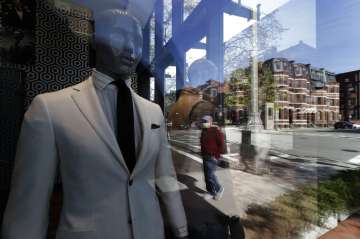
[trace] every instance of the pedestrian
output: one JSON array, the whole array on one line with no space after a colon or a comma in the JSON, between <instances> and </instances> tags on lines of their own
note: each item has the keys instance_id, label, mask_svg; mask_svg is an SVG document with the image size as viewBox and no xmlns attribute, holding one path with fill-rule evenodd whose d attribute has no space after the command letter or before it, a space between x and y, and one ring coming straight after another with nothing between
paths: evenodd
<instances>
[{"instance_id":1,"label":"pedestrian","mask_svg":"<svg viewBox=\"0 0 360 239\"><path fill-rule=\"evenodd\" d=\"M219 127L213 124L213 120L211 116L207 115L201 118L201 123L202 129L200 141L201 145L201 152L203 160L203 167L206 186L207 192L211 195L214 200L218 200L222 197L224 190L223 186L220 184L218 179L215 173L218 162L220 155L224 153L225 144L224 140L224 136Z\"/></svg>"}]
</instances>

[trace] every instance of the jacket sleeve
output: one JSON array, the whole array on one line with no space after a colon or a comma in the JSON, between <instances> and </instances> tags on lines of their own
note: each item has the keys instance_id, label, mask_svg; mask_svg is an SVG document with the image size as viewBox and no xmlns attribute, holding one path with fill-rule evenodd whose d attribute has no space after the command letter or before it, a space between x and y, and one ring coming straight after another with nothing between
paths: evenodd
<instances>
[{"instance_id":1,"label":"jacket sleeve","mask_svg":"<svg viewBox=\"0 0 360 239\"><path fill-rule=\"evenodd\" d=\"M172 159L171 151L169 146L165 129L166 125L163 116L162 117L162 123L160 129L161 144L156 167L156 185L159 190L161 200L165 206L165 208L169 221L171 227L176 237L184 237L188 235L187 222L183 205L179 189L177 178ZM159 113L162 115L161 109L159 107Z\"/></svg>"},{"instance_id":2,"label":"jacket sleeve","mask_svg":"<svg viewBox=\"0 0 360 239\"><path fill-rule=\"evenodd\" d=\"M34 99L29 108L25 113L18 140L13 172L12 173L10 192L6 208L4 213L1 234L1 239L23 239L24 237L28 239L45 239L47 234L49 201L52 193L54 180L56 175L56 168L57 164L56 149L53 130L49 113L41 95L37 95Z\"/></svg>"}]
</instances>

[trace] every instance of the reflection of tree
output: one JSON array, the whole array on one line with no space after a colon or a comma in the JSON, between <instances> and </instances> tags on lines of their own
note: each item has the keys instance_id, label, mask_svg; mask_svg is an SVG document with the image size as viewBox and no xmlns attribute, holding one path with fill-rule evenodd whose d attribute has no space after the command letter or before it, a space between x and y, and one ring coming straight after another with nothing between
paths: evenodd
<instances>
[{"instance_id":1,"label":"reflection of tree","mask_svg":"<svg viewBox=\"0 0 360 239\"><path fill-rule=\"evenodd\" d=\"M164 28L164 44L171 38L172 34L172 0L164 0L164 22L163 20ZM200 1L201 0L185 0L184 3L184 19L187 17L196 6ZM153 25L152 27L154 28L155 26Z\"/></svg>"},{"instance_id":2,"label":"reflection of tree","mask_svg":"<svg viewBox=\"0 0 360 239\"><path fill-rule=\"evenodd\" d=\"M231 72L229 84L230 84L230 93L226 96L225 101L225 107L235 107L233 106L242 107L247 107L250 102L251 76L251 67L245 68L239 68ZM272 72L269 66L259 62L258 65L259 75L258 73L259 81L259 105L262 105L267 102L274 102L275 98L275 90L276 86L274 80Z\"/></svg>"},{"instance_id":3,"label":"reflection of tree","mask_svg":"<svg viewBox=\"0 0 360 239\"><path fill-rule=\"evenodd\" d=\"M225 73L229 74L231 70L236 69L240 67L245 67L249 65L249 60L251 56L251 52L253 44L253 39L251 26L235 36L225 43ZM276 42L281 38L281 34L286 30L276 18L276 11L262 18L258 23L258 54L260 59L264 57L269 50L276 46Z\"/></svg>"}]
</instances>

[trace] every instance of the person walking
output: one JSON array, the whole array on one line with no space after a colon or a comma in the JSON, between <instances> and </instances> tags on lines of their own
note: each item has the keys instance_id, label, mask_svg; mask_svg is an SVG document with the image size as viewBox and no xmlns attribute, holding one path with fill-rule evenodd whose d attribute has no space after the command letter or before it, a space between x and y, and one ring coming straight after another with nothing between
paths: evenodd
<instances>
[{"instance_id":1,"label":"person walking","mask_svg":"<svg viewBox=\"0 0 360 239\"><path fill-rule=\"evenodd\" d=\"M214 200L219 200L222 196L224 191L224 187L220 183L215 173L218 162L220 155L224 153L225 144L224 140L224 136L219 127L213 124L213 120L211 116L207 115L201 118L201 123L202 129L200 141L201 147L201 153L203 160L203 167L206 186L207 192L211 195Z\"/></svg>"}]
</instances>

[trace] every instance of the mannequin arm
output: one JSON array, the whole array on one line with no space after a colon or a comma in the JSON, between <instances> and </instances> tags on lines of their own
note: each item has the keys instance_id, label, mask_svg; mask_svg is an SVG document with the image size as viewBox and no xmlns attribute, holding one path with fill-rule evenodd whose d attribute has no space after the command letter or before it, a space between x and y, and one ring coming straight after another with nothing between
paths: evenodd
<instances>
[{"instance_id":1,"label":"mannequin arm","mask_svg":"<svg viewBox=\"0 0 360 239\"><path fill-rule=\"evenodd\" d=\"M47 234L49 201L52 193L54 180L56 175L56 168L57 164L56 149L53 128L45 103L41 95L37 95L34 99L24 116L19 138L17 144L17 149L15 158L14 169L12 175L10 193L6 209L4 214L3 221L1 239L45 239Z\"/></svg>"}]
</instances>

